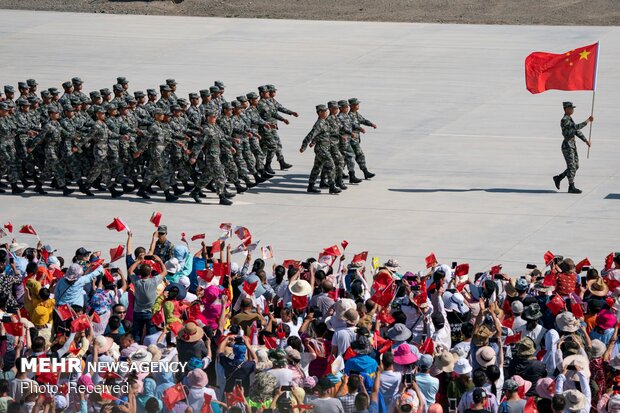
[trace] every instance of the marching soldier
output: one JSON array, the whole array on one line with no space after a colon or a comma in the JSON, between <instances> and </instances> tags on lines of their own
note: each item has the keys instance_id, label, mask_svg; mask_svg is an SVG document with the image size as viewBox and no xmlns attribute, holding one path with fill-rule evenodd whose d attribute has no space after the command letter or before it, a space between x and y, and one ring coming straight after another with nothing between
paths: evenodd
<instances>
[{"instance_id":1,"label":"marching soldier","mask_svg":"<svg viewBox=\"0 0 620 413\"><path fill-rule=\"evenodd\" d=\"M269 99L276 111L289 115L296 117L298 117L298 113L286 108L279 103L275 98L277 91L276 87L270 84L266 86L269 92ZM277 126L274 131L277 142L277 146L276 155L278 161L280 165L280 170L285 170L291 168L293 165L286 163L283 156L282 151L282 146L281 139L277 132Z\"/></svg>"},{"instance_id":2,"label":"marching soldier","mask_svg":"<svg viewBox=\"0 0 620 413\"><path fill-rule=\"evenodd\" d=\"M340 149L344 160L348 168L349 182L351 184L357 184L363 181L355 176L355 155L350 143L353 133L353 123L351 118L349 115L350 106L347 100L341 100L338 102L339 108L338 120L339 120L341 124L342 138L340 142Z\"/></svg>"},{"instance_id":3,"label":"marching soldier","mask_svg":"<svg viewBox=\"0 0 620 413\"><path fill-rule=\"evenodd\" d=\"M0 102L0 177L6 172L8 181L11 186L12 194L18 194L23 193L25 189L19 188L18 183L20 176L20 168L19 161L16 155L15 148L15 141L13 137L13 127L8 121L9 108L6 102ZM4 190L0 188L0 193L4 193Z\"/></svg>"},{"instance_id":4,"label":"marching soldier","mask_svg":"<svg viewBox=\"0 0 620 413\"><path fill-rule=\"evenodd\" d=\"M71 81L72 81L73 87L73 94L81 99L83 99L87 97L87 95L86 94L82 92L83 84L83 80L79 77L73 77Z\"/></svg>"},{"instance_id":5,"label":"marching soldier","mask_svg":"<svg viewBox=\"0 0 620 413\"><path fill-rule=\"evenodd\" d=\"M341 124L337 117L339 110L338 103L335 101L329 101L328 106L329 114L326 120L330 129L330 152L335 166L334 175L335 185L341 189L346 191L347 187L344 183L342 178L344 166L344 160L340 148L340 143L342 139L341 134ZM324 178L326 172L323 172L321 179L320 187L323 188L323 187L327 188L328 184Z\"/></svg>"},{"instance_id":6,"label":"marching soldier","mask_svg":"<svg viewBox=\"0 0 620 413\"><path fill-rule=\"evenodd\" d=\"M129 94L128 89L129 91L129 84L128 80L124 77L117 77L117 84L120 84L122 87L122 95L124 96L128 96Z\"/></svg>"},{"instance_id":7,"label":"marching soldier","mask_svg":"<svg viewBox=\"0 0 620 413\"><path fill-rule=\"evenodd\" d=\"M261 147L266 156L264 169L268 173L275 176L275 173L271 167L271 162L273 158L277 153L278 149L277 124L278 119L288 125L289 121L278 114L277 108L270 102L270 94L267 86L261 86L258 88L260 97L257 108L261 118L271 125L268 127L263 126L259 130L261 137Z\"/></svg>"},{"instance_id":8,"label":"marching soldier","mask_svg":"<svg viewBox=\"0 0 620 413\"><path fill-rule=\"evenodd\" d=\"M358 111L360 102L357 98L349 98L350 111L349 116L351 117L353 126L353 131L350 142L351 147L355 155L356 161L364 174L365 179L369 179L375 176L375 174L368 171L366 164L365 156L361 146L360 132L365 134L365 129L360 125L368 126L376 129L376 125L363 117Z\"/></svg>"},{"instance_id":9,"label":"marching soldier","mask_svg":"<svg viewBox=\"0 0 620 413\"><path fill-rule=\"evenodd\" d=\"M60 97L58 101L61 106L63 107L69 104L70 104L70 98L73 94L74 90L72 81L67 81L63 83L62 82L63 91L64 89L64 94Z\"/></svg>"}]
</instances>

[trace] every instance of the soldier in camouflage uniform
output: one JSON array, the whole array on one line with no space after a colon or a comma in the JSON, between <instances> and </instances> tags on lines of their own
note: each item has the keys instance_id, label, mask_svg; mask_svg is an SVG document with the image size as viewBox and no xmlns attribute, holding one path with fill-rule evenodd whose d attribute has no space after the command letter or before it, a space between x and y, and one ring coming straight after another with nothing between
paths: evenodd
<instances>
[{"instance_id":1,"label":"soldier in camouflage uniform","mask_svg":"<svg viewBox=\"0 0 620 413\"><path fill-rule=\"evenodd\" d=\"M134 96L137 102L137 104L133 112L138 120L140 127L148 127L153 121L151 116L145 105L145 96L144 92L140 91L134 92Z\"/></svg>"},{"instance_id":2,"label":"soldier in camouflage uniform","mask_svg":"<svg viewBox=\"0 0 620 413\"><path fill-rule=\"evenodd\" d=\"M20 178L20 166L15 149L15 143L12 125L8 121L8 105L4 102L0 102L0 177L6 173L8 182L10 183L13 194L23 193L25 191L17 185ZM4 190L0 188L0 193L4 193Z\"/></svg>"},{"instance_id":3,"label":"soldier in camouflage uniform","mask_svg":"<svg viewBox=\"0 0 620 413\"><path fill-rule=\"evenodd\" d=\"M237 100L233 100L230 105L233 107L232 126L233 133L232 131L233 138L238 140L239 143L235 146L236 151L235 158L238 168L243 168L246 172L244 179L247 187L251 188L260 183L260 179L257 179L257 173L255 159L254 155L251 150L249 139L252 135L249 125L242 116L243 110L243 105L241 101ZM252 174L255 178L254 184L249 178L248 174ZM239 96L240 99L247 101L246 96Z\"/></svg>"},{"instance_id":4,"label":"soldier in camouflage uniform","mask_svg":"<svg viewBox=\"0 0 620 413\"><path fill-rule=\"evenodd\" d=\"M67 81L63 83L62 82L63 91L64 89L64 94L60 97L58 102L62 105L63 109L66 105L70 104L70 97L73 96L74 89L73 88L73 84L71 81Z\"/></svg>"},{"instance_id":5,"label":"soldier in camouflage uniform","mask_svg":"<svg viewBox=\"0 0 620 413\"><path fill-rule=\"evenodd\" d=\"M328 109L330 113L326 120L330 130L330 152L335 165L334 174L334 179L336 186L343 190L347 189L342 177L345 164L344 163L344 159L340 150L340 144L342 140L341 124L337 117L339 113L338 103L335 101L330 101L328 104ZM329 186L326 179L326 171L322 171L321 177L320 188L328 188Z\"/></svg>"},{"instance_id":6,"label":"soldier in camouflage uniform","mask_svg":"<svg viewBox=\"0 0 620 413\"><path fill-rule=\"evenodd\" d=\"M23 99L18 99L19 111L15 114L14 119L17 129L14 149L17 157L16 160L20 168L21 181L25 188L29 187L31 183L27 181L27 177L35 175L34 159L32 155L27 151L28 143L32 137L36 136L41 129L38 116L33 116L30 110L30 101L23 102Z\"/></svg>"},{"instance_id":7,"label":"soldier in camouflage uniform","mask_svg":"<svg viewBox=\"0 0 620 413\"><path fill-rule=\"evenodd\" d=\"M112 99L112 93L108 88L104 88L99 90L102 97L102 104L104 107L106 103L110 103Z\"/></svg>"},{"instance_id":8,"label":"soldier in camouflage uniform","mask_svg":"<svg viewBox=\"0 0 620 413\"><path fill-rule=\"evenodd\" d=\"M103 99L100 92L98 91L94 91L90 92L91 105L87 110L86 112L87 114L93 122L97 119L94 111L95 107L95 106L99 106L103 104Z\"/></svg>"},{"instance_id":9,"label":"soldier in camouflage uniform","mask_svg":"<svg viewBox=\"0 0 620 413\"><path fill-rule=\"evenodd\" d=\"M289 121L278 114L277 108L272 103L270 99L270 94L267 86L260 86L258 89L261 98L258 103L257 109L261 118L272 126L268 128L264 126L258 129L261 137L261 147L266 157L264 169L268 173L274 175L275 173L271 167L271 162L273 158L277 153L278 149L277 124L278 119L288 125Z\"/></svg>"},{"instance_id":10,"label":"soldier in camouflage uniform","mask_svg":"<svg viewBox=\"0 0 620 413\"><path fill-rule=\"evenodd\" d=\"M151 199L146 191L157 179L160 186L164 191L167 202L177 201L178 197L172 194L168 183L169 177L167 174L166 161L163 156L169 143L163 126L164 118L164 112L161 108L157 108L153 111L154 117L154 121L148 128L147 132L138 147L138 151L134 155L135 159L139 157L147 150L149 153L149 162L146 169L143 180L142 185L136 194L144 199Z\"/></svg>"},{"instance_id":11,"label":"soldier in camouflage uniform","mask_svg":"<svg viewBox=\"0 0 620 413\"><path fill-rule=\"evenodd\" d=\"M81 78L79 77L73 77L71 81L73 85L73 94L83 100L83 99L87 97L87 95L83 92L82 91L83 86L83 82Z\"/></svg>"},{"instance_id":12,"label":"soldier in camouflage uniform","mask_svg":"<svg viewBox=\"0 0 620 413\"><path fill-rule=\"evenodd\" d=\"M171 90L169 86L164 84L165 85L160 85L160 92L161 96L159 100L157 101L156 105L164 111L164 113L169 112L170 112L170 108L171 104L170 97Z\"/></svg>"},{"instance_id":13,"label":"soldier in camouflage uniform","mask_svg":"<svg viewBox=\"0 0 620 413\"><path fill-rule=\"evenodd\" d=\"M559 175L553 177L556 188L559 190L561 181L567 176L569 184L568 192L576 194L583 193L580 189L576 188L574 184L574 180L576 172L579 167L579 162L577 149L575 141L575 136L579 137L589 147L592 145L580 130L585 127L588 123L593 121L592 115L582 123L576 124L571 117L574 112L575 106L570 102L563 102L564 115L561 121L561 128L564 139L562 143L561 148L567 166L566 170Z\"/></svg>"},{"instance_id":14,"label":"soldier in camouflage uniform","mask_svg":"<svg viewBox=\"0 0 620 413\"><path fill-rule=\"evenodd\" d=\"M188 126L188 122L187 118L183 116L183 108L177 104L171 105L172 111L172 117L168 124L172 133L172 139L175 144L169 146L170 150L170 162L172 166L172 175L171 184L175 195L180 195L185 192L185 188L189 188L189 181L191 173L189 166L189 158L184 151L188 148L188 143L190 140L190 132ZM178 188L178 180L183 183L184 189Z\"/></svg>"},{"instance_id":15,"label":"soldier in camouflage uniform","mask_svg":"<svg viewBox=\"0 0 620 413\"><path fill-rule=\"evenodd\" d=\"M79 158L80 147L79 142L83 128L80 116L74 107L64 107L64 116L59 122L62 133L61 134L62 140L60 144L59 154L62 162L64 170L70 172L73 179L78 183L82 177L81 174L81 164Z\"/></svg>"},{"instance_id":16,"label":"soldier in camouflage uniform","mask_svg":"<svg viewBox=\"0 0 620 413\"><path fill-rule=\"evenodd\" d=\"M232 134L232 107L230 103L226 102L222 106L222 115L218 118L217 125L221 130L226 142L222 142L221 161L227 177L235 186L237 193L242 193L248 189L240 184L240 178L243 179L243 175L247 176L247 170L239 170L235 161L236 151L236 146ZM224 150L229 147L234 149L234 151Z\"/></svg>"},{"instance_id":17,"label":"soldier in camouflage uniform","mask_svg":"<svg viewBox=\"0 0 620 413\"><path fill-rule=\"evenodd\" d=\"M38 84L35 79L29 79L26 81L29 88L29 97L38 97L36 93Z\"/></svg>"},{"instance_id":18,"label":"soldier in camouflage uniform","mask_svg":"<svg viewBox=\"0 0 620 413\"><path fill-rule=\"evenodd\" d=\"M20 97L17 99L21 98L25 100L27 100L29 93L30 89L26 82L18 82L18 89L20 93Z\"/></svg>"},{"instance_id":19,"label":"soldier in camouflage uniform","mask_svg":"<svg viewBox=\"0 0 620 413\"><path fill-rule=\"evenodd\" d=\"M15 91L13 86L9 85L5 85L4 88L5 97L4 102L7 103L14 103L14 97Z\"/></svg>"},{"instance_id":20,"label":"soldier in camouflage uniform","mask_svg":"<svg viewBox=\"0 0 620 413\"><path fill-rule=\"evenodd\" d=\"M118 184L122 186L127 186L129 180L125 175L123 160L123 152L126 152L126 148L124 147L129 140L128 129L120 117L118 117L118 106L114 103L109 103L107 107L107 115L105 121L108 131L108 144L107 159L110 177L115 181L113 185ZM126 107L125 101L119 101L117 105Z\"/></svg>"},{"instance_id":21,"label":"soldier in camouflage uniform","mask_svg":"<svg viewBox=\"0 0 620 413\"><path fill-rule=\"evenodd\" d=\"M220 128L216 125L218 112L210 108L206 113L206 124L203 128L203 133L194 141L191 149L188 154L190 155L190 164L195 165L201 153L205 155L206 161L200 171L195 186L190 195L197 203L201 203L200 192L208 183L212 182L216 192L219 197L221 205L233 205L230 199L234 194L227 193L225 187L226 179L224 169L220 161L222 147L226 150L235 150L227 146L227 141Z\"/></svg>"},{"instance_id":22,"label":"soldier in camouflage uniform","mask_svg":"<svg viewBox=\"0 0 620 413\"><path fill-rule=\"evenodd\" d=\"M63 107L62 109L62 105L60 102L60 91L56 88L51 87L53 88L47 88L50 93L51 97L51 101L49 105L53 106L56 109L57 113L62 113Z\"/></svg>"},{"instance_id":23,"label":"soldier in camouflage uniform","mask_svg":"<svg viewBox=\"0 0 620 413\"><path fill-rule=\"evenodd\" d=\"M144 107L152 118L154 118L153 114L155 109L158 107L157 104L158 99L157 98L157 93L155 89L147 89L147 101L144 105Z\"/></svg>"},{"instance_id":24,"label":"soldier in camouflage uniform","mask_svg":"<svg viewBox=\"0 0 620 413\"><path fill-rule=\"evenodd\" d=\"M218 104L220 107L225 103L228 101L224 98L225 89L225 85L222 81L216 80L213 85L219 88L218 99Z\"/></svg>"},{"instance_id":25,"label":"soldier in camouflage uniform","mask_svg":"<svg viewBox=\"0 0 620 413\"><path fill-rule=\"evenodd\" d=\"M170 105L178 103L177 102L178 98L176 94L177 83L175 79L166 79L166 85L168 85L170 89L170 93L168 99L170 101Z\"/></svg>"},{"instance_id":26,"label":"soldier in camouflage uniform","mask_svg":"<svg viewBox=\"0 0 620 413\"><path fill-rule=\"evenodd\" d=\"M331 154L331 148L330 128L326 120L329 113L328 108L324 105L317 105L316 108L318 118L312 129L304 139L300 151L302 154L308 146L314 147L315 155L314 164L310 174L307 192L312 193L320 193L321 191L315 187L315 182L322 170L327 173L328 186L330 187L329 194L337 194L342 191L334 184L334 163Z\"/></svg>"},{"instance_id":27,"label":"soldier in camouflage uniform","mask_svg":"<svg viewBox=\"0 0 620 413\"><path fill-rule=\"evenodd\" d=\"M278 102L275 98L277 91L276 87L270 84L266 86L269 92L269 100L270 102L277 112L279 112L296 117L298 117L298 113L286 108ZM281 139L278 134L277 127L275 131L275 136L277 140L277 147L276 156L278 161L280 165L280 169L284 170L288 169L292 167L292 165L285 162L282 151L282 146Z\"/></svg>"},{"instance_id":28,"label":"soldier in camouflage uniform","mask_svg":"<svg viewBox=\"0 0 620 413\"><path fill-rule=\"evenodd\" d=\"M112 100L111 99L111 103L117 104L122 101L123 103L125 100L125 90L124 90L122 85L117 83L117 84L113 85L113 88L112 88L114 96Z\"/></svg>"},{"instance_id":29,"label":"soldier in camouflage uniform","mask_svg":"<svg viewBox=\"0 0 620 413\"><path fill-rule=\"evenodd\" d=\"M351 147L355 155L356 161L364 174L365 179L369 179L375 176L375 174L368 171L366 164L365 156L361 147L360 132L365 134L365 130L362 125L371 127L376 130L376 125L363 117L358 111L360 102L357 98L350 98L349 101L350 107L350 111L349 115L352 121L353 131L350 141Z\"/></svg>"},{"instance_id":30,"label":"soldier in camouflage uniform","mask_svg":"<svg viewBox=\"0 0 620 413\"><path fill-rule=\"evenodd\" d=\"M153 122L149 115L149 122L142 124L136 113L137 107L137 101L133 96L126 96L127 104L121 103L119 111L119 118L127 130L127 134L129 138L127 141L121 141L121 157L125 172L125 176L131 180L134 184L134 189L127 182L123 184L123 190L126 194L132 192L137 186L139 175L138 164L132 155L138 151L138 142L144 133L140 127L149 125ZM146 114L148 116L144 108L141 108ZM143 92L140 96L144 97Z\"/></svg>"},{"instance_id":31,"label":"soldier in camouflage uniform","mask_svg":"<svg viewBox=\"0 0 620 413\"><path fill-rule=\"evenodd\" d=\"M347 100L338 100L339 110L338 119L341 124L342 139L340 143L340 149L348 169L349 183L357 184L363 181L355 176L355 154L350 143L353 133L353 125L351 117L349 115L350 106Z\"/></svg>"},{"instance_id":32,"label":"soldier in camouflage uniform","mask_svg":"<svg viewBox=\"0 0 620 413\"><path fill-rule=\"evenodd\" d=\"M211 95L209 100L206 105L206 110L213 109L211 110L216 110L220 115L222 111L222 103L220 97L219 99L220 94L220 90L219 87L214 85L209 88L210 93Z\"/></svg>"},{"instance_id":33,"label":"soldier in camouflage uniform","mask_svg":"<svg viewBox=\"0 0 620 413\"><path fill-rule=\"evenodd\" d=\"M249 140L250 147L255 159L256 169L258 173L254 176L257 182L264 182L273 176L273 174L269 174L264 168L266 159L264 152L262 150L260 142L259 128L271 129L273 126L261 118L257 108L258 107L259 97L255 92L251 92L246 95L248 101L241 100L244 110L242 116L248 125L252 135Z\"/></svg>"},{"instance_id":34,"label":"soldier in camouflage uniform","mask_svg":"<svg viewBox=\"0 0 620 413\"><path fill-rule=\"evenodd\" d=\"M117 77L117 84L120 84L122 87L122 91L123 91L122 95L125 97L129 95L129 91L128 93L129 88L129 84L128 80L124 77Z\"/></svg>"}]
</instances>

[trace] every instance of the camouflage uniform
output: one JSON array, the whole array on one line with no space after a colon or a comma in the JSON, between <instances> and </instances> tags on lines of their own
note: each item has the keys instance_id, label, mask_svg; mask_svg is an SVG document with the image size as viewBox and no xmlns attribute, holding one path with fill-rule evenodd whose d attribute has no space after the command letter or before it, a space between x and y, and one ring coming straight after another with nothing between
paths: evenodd
<instances>
[{"instance_id":1,"label":"camouflage uniform","mask_svg":"<svg viewBox=\"0 0 620 413\"><path fill-rule=\"evenodd\" d=\"M217 125L220 129L224 137L222 141L221 161L228 179L236 185L239 185L239 178L243 171L238 170L233 154L229 151L224 149L227 147L234 147L234 144L232 136L232 117L228 117L223 115L217 119Z\"/></svg>"},{"instance_id":2,"label":"camouflage uniform","mask_svg":"<svg viewBox=\"0 0 620 413\"><path fill-rule=\"evenodd\" d=\"M338 119L340 122L343 136L340 142L340 149L347 166L350 175L354 174L355 170L355 154L351 147L351 143L353 132L353 125L352 120L348 113L339 112Z\"/></svg>"},{"instance_id":3,"label":"camouflage uniform","mask_svg":"<svg viewBox=\"0 0 620 413\"><path fill-rule=\"evenodd\" d=\"M31 145L44 144L45 166L40 178L41 181L45 181L53 177L60 188L66 187L65 176L65 169L60 157L61 147L63 136L63 130L58 120L50 120L43 128Z\"/></svg>"},{"instance_id":4,"label":"camouflage uniform","mask_svg":"<svg viewBox=\"0 0 620 413\"><path fill-rule=\"evenodd\" d=\"M340 150L340 144L342 140L340 129L340 123L336 115L330 114L326 120L330 130L330 152L335 166L334 177L337 185L342 186L342 176L345 164L344 163L344 159ZM321 175L325 177L325 172Z\"/></svg>"},{"instance_id":5,"label":"camouflage uniform","mask_svg":"<svg viewBox=\"0 0 620 413\"><path fill-rule=\"evenodd\" d=\"M0 177L6 173L8 182L12 184L16 184L20 178L20 165L16 153L13 126L6 115L5 117L0 118Z\"/></svg>"},{"instance_id":6,"label":"camouflage uniform","mask_svg":"<svg viewBox=\"0 0 620 413\"><path fill-rule=\"evenodd\" d=\"M34 160L32 154L28 153L27 150L28 143L31 139L27 133L29 130L40 131L38 120L38 116L30 114L33 112L26 112L19 111L14 115L14 120L17 127L17 135L15 139L15 148L18 163L24 178L26 174L33 175L35 171Z\"/></svg>"},{"instance_id":7,"label":"camouflage uniform","mask_svg":"<svg viewBox=\"0 0 620 413\"><path fill-rule=\"evenodd\" d=\"M220 196L224 194L226 181L225 172L220 160L222 147L225 150L229 150L228 142L220 128L216 125L205 124L203 128L203 132L193 143L191 150L193 158L197 158L200 153L204 153L206 161L201 169L195 186L196 190L200 190L206 186L209 182L213 181L216 192Z\"/></svg>"},{"instance_id":8,"label":"camouflage uniform","mask_svg":"<svg viewBox=\"0 0 620 413\"><path fill-rule=\"evenodd\" d=\"M170 177L167 171L166 164L167 160L163 157L169 142L162 122L154 121L149 127L145 139L141 139L139 150L142 152L148 149L149 158L149 162L143 178L143 186L148 187L158 180L162 189L168 192Z\"/></svg>"},{"instance_id":9,"label":"camouflage uniform","mask_svg":"<svg viewBox=\"0 0 620 413\"><path fill-rule=\"evenodd\" d=\"M561 128L564 139L562 143L561 148L567 167L565 171L559 176L563 178L567 177L570 184L573 184L577 169L579 168L579 160L575 140L575 136L587 143L587 139L580 130L587 125L587 121L577 124L573 120L570 115L564 115L561 121Z\"/></svg>"},{"instance_id":10,"label":"camouflage uniform","mask_svg":"<svg viewBox=\"0 0 620 413\"><path fill-rule=\"evenodd\" d=\"M349 113L352 123L352 133L351 137L350 142L351 147L355 156L355 159L359 166L362 171L367 171L366 161L364 153L361 147L360 131L362 130L361 125L370 126L373 124L366 119L358 112L350 111Z\"/></svg>"},{"instance_id":11,"label":"camouflage uniform","mask_svg":"<svg viewBox=\"0 0 620 413\"><path fill-rule=\"evenodd\" d=\"M261 146L259 138L259 128L263 127L268 123L260 117L258 109L250 105L241 115L249 126L252 135L249 139L249 144L252 152L256 160L256 169L260 172L262 172L264 168L266 158Z\"/></svg>"},{"instance_id":12,"label":"camouflage uniform","mask_svg":"<svg viewBox=\"0 0 620 413\"><path fill-rule=\"evenodd\" d=\"M274 98L269 98L270 103L276 112L280 112L289 115L293 115L295 112L288 109L282 105ZM284 162L284 158L282 152L282 146L281 139L278 134L277 130L273 130L275 138L277 142L276 157L279 162L282 163Z\"/></svg>"},{"instance_id":13,"label":"camouflage uniform","mask_svg":"<svg viewBox=\"0 0 620 413\"><path fill-rule=\"evenodd\" d=\"M247 123L243 116L243 111L238 115L233 115L232 120L233 137L239 140L240 144L236 145L237 154L234 156L239 159L237 164L239 168L243 167L249 173L253 175L257 174L256 163L256 158L255 158L250 145L250 139L247 133L251 133Z\"/></svg>"},{"instance_id":14,"label":"camouflage uniform","mask_svg":"<svg viewBox=\"0 0 620 413\"><path fill-rule=\"evenodd\" d=\"M65 170L70 172L73 179L77 181L81 179L81 167L79 158L80 154L80 146L78 143L79 135L79 121L76 121L76 113L72 119L65 117L59 121L62 132L61 134L62 140L60 147L60 156L64 165ZM78 148L77 152L73 154L72 148Z\"/></svg>"},{"instance_id":15,"label":"camouflage uniform","mask_svg":"<svg viewBox=\"0 0 620 413\"><path fill-rule=\"evenodd\" d=\"M265 165L269 165L271 163L273 156L277 154L279 138L277 135L277 120L284 121L285 119L279 115L276 108L271 104L270 99L261 99L258 104L257 109L260 116L265 122L275 126L275 128L268 129L263 126L259 126L259 132L261 137L260 144L266 158Z\"/></svg>"},{"instance_id":16,"label":"camouflage uniform","mask_svg":"<svg viewBox=\"0 0 620 413\"><path fill-rule=\"evenodd\" d=\"M188 131L188 120L183 116L173 116L170 121L169 124L172 134L172 141L176 144L170 145L171 163L173 170L177 175L177 179L181 181L189 181L191 173L188 162L189 158L185 153L186 143L189 139L187 135ZM174 178L172 184L176 185L177 181ZM178 145L182 143L182 147Z\"/></svg>"},{"instance_id":17,"label":"camouflage uniform","mask_svg":"<svg viewBox=\"0 0 620 413\"><path fill-rule=\"evenodd\" d=\"M86 188L88 188L99 178L104 185L109 186L110 182L110 176L107 163L108 153L108 142L110 131L105 122L96 121L91 128L89 139L92 147L92 161L85 183Z\"/></svg>"},{"instance_id":18,"label":"camouflage uniform","mask_svg":"<svg viewBox=\"0 0 620 413\"><path fill-rule=\"evenodd\" d=\"M327 182L331 188L334 184L334 162L331 156L331 131L327 121L319 118L315 123L312 129L303 140L302 149L305 150L310 144L314 145L315 156L314 163L309 179L309 185L313 187L315 182L322 170L325 172Z\"/></svg>"},{"instance_id":19,"label":"camouflage uniform","mask_svg":"<svg viewBox=\"0 0 620 413\"><path fill-rule=\"evenodd\" d=\"M127 150L122 146L126 145L122 141L127 132L127 128L119 117L110 115L106 117L105 122L109 130L108 139L108 151L107 155L110 179L114 179L116 183L122 184L127 182L124 169L123 158L123 153Z\"/></svg>"}]
</instances>

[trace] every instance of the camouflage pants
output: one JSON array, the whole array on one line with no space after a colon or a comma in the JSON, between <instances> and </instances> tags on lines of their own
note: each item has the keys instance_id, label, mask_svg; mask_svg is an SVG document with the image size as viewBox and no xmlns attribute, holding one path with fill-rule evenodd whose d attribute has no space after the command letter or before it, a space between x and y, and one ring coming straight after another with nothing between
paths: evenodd
<instances>
[{"instance_id":1,"label":"camouflage pants","mask_svg":"<svg viewBox=\"0 0 620 413\"><path fill-rule=\"evenodd\" d=\"M109 169L107 163L107 154L97 150L93 157L93 161L88 172L85 184L89 187L99 178L104 185L109 186L110 184L110 178Z\"/></svg>"},{"instance_id":2,"label":"camouflage pants","mask_svg":"<svg viewBox=\"0 0 620 413\"><path fill-rule=\"evenodd\" d=\"M225 175L227 179L235 184L239 182L239 175L238 171L237 166L233 157L233 154L226 149L221 152L220 160L225 172Z\"/></svg>"},{"instance_id":3,"label":"camouflage pants","mask_svg":"<svg viewBox=\"0 0 620 413\"><path fill-rule=\"evenodd\" d=\"M350 175L355 172L355 153L354 153L350 143L351 138L347 137L346 141L340 141L339 148L348 169Z\"/></svg>"},{"instance_id":4,"label":"camouflage pants","mask_svg":"<svg viewBox=\"0 0 620 413\"><path fill-rule=\"evenodd\" d=\"M33 155L27 152L27 143L29 139L26 135L26 137L18 137L15 142L15 150L19 165L23 174L34 175L35 171Z\"/></svg>"},{"instance_id":5,"label":"camouflage pants","mask_svg":"<svg viewBox=\"0 0 620 413\"><path fill-rule=\"evenodd\" d=\"M237 147L237 153L242 159L245 165L246 173L253 174L257 173L256 166L256 159L252 151L248 137L242 137L240 143Z\"/></svg>"},{"instance_id":6,"label":"camouflage pants","mask_svg":"<svg viewBox=\"0 0 620 413\"><path fill-rule=\"evenodd\" d=\"M177 185L177 180L184 181L190 180L191 172L187 157L185 156L180 148L174 148L172 151L170 159L171 159L172 171L170 185ZM176 178L174 177L176 172Z\"/></svg>"},{"instance_id":7,"label":"camouflage pants","mask_svg":"<svg viewBox=\"0 0 620 413\"><path fill-rule=\"evenodd\" d=\"M224 192L226 180L224 168L220 160L219 156L208 155L203 167L199 172L199 176L195 185L196 189L203 189L208 183L212 181L218 195L220 195Z\"/></svg>"},{"instance_id":8,"label":"camouflage pants","mask_svg":"<svg viewBox=\"0 0 620 413\"><path fill-rule=\"evenodd\" d=\"M253 156L255 160L255 166L257 171L262 171L264 167L265 163L265 155L261 148L260 142L258 138L253 135L249 140L249 145Z\"/></svg>"},{"instance_id":9,"label":"camouflage pants","mask_svg":"<svg viewBox=\"0 0 620 413\"><path fill-rule=\"evenodd\" d=\"M363 150L362 150L360 141L358 136L358 138L353 138L349 140L351 148L355 156L355 159L359 166L362 171L367 170L365 156Z\"/></svg>"},{"instance_id":10,"label":"camouflage pants","mask_svg":"<svg viewBox=\"0 0 620 413\"><path fill-rule=\"evenodd\" d=\"M238 173L238 177L242 180L245 181L249 179L249 173L248 166L245 159L245 155L243 152L243 140L238 144L233 145L236 151L236 152L233 156L236 167Z\"/></svg>"},{"instance_id":11,"label":"camouflage pants","mask_svg":"<svg viewBox=\"0 0 620 413\"><path fill-rule=\"evenodd\" d=\"M570 141L565 140L562 144L561 148L567 167L565 171L560 175L567 177L570 184L573 184L576 173L579 167L579 160L576 146L574 140Z\"/></svg>"},{"instance_id":12,"label":"camouflage pants","mask_svg":"<svg viewBox=\"0 0 620 413\"><path fill-rule=\"evenodd\" d=\"M272 162L273 157L276 153L278 148L278 141L277 135L274 130L264 130L261 136L260 144L261 148L265 155L265 162L268 163Z\"/></svg>"},{"instance_id":13,"label":"camouflage pants","mask_svg":"<svg viewBox=\"0 0 620 413\"><path fill-rule=\"evenodd\" d=\"M331 155L330 146L326 145L322 146L316 145L314 149L315 149L315 155L314 164L312 169L310 173L309 182L312 186L313 185L321 172L322 171L326 174L325 176L328 184L332 185L334 181L334 170L335 166Z\"/></svg>"},{"instance_id":14,"label":"camouflage pants","mask_svg":"<svg viewBox=\"0 0 620 413\"><path fill-rule=\"evenodd\" d=\"M12 184L17 183L20 178L20 164L16 155L15 146L10 142L5 143L0 143L0 177L6 173L8 182Z\"/></svg>"},{"instance_id":15,"label":"camouflage pants","mask_svg":"<svg viewBox=\"0 0 620 413\"><path fill-rule=\"evenodd\" d=\"M341 152L340 153L339 145L337 141L333 140L330 146L330 153L333 160L334 166L334 180L341 180L344 169L345 164L344 159ZM327 172L324 168L321 174L322 179L327 179Z\"/></svg>"},{"instance_id":16,"label":"camouflage pants","mask_svg":"<svg viewBox=\"0 0 620 413\"><path fill-rule=\"evenodd\" d=\"M73 180L77 181L81 179L81 170L80 163L78 157L78 153L67 152L62 155L62 163L63 161L65 171L70 173Z\"/></svg>"},{"instance_id":17,"label":"camouflage pants","mask_svg":"<svg viewBox=\"0 0 620 413\"><path fill-rule=\"evenodd\" d=\"M45 153L46 155L46 159L44 168L40 178L41 181L46 181L54 177L59 187L63 187L66 185L65 176L65 169L63 163L58 157L55 151L50 148L47 148Z\"/></svg>"},{"instance_id":18,"label":"camouflage pants","mask_svg":"<svg viewBox=\"0 0 620 413\"><path fill-rule=\"evenodd\" d=\"M164 156L165 152L165 147L157 147L157 148L149 152L150 160L146 168L143 180L143 185L147 187L153 184L158 179L161 188L165 191L169 190L169 183L171 179L171 174Z\"/></svg>"},{"instance_id":19,"label":"camouflage pants","mask_svg":"<svg viewBox=\"0 0 620 413\"><path fill-rule=\"evenodd\" d=\"M282 152L283 147L282 146L281 140L277 131L278 130L273 131L276 143L276 158L279 162L283 162L284 158Z\"/></svg>"},{"instance_id":20,"label":"camouflage pants","mask_svg":"<svg viewBox=\"0 0 620 413\"><path fill-rule=\"evenodd\" d=\"M110 178L116 180L114 181L120 184L126 182L125 171L124 165L119 153L110 151L112 152L108 152L108 163L110 174Z\"/></svg>"}]
</instances>

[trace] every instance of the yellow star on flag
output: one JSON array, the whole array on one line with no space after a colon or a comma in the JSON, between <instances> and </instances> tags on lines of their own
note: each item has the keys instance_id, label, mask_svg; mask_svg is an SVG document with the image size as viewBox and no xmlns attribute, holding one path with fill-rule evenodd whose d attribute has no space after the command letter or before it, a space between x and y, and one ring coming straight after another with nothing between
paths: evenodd
<instances>
[{"instance_id":1,"label":"yellow star on flag","mask_svg":"<svg viewBox=\"0 0 620 413\"><path fill-rule=\"evenodd\" d=\"M589 52L584 49L583 51L579 53L580 57L579 61L580 60L584 59L586 60L588 59L588 55L592 52Z\"/></svg>"}]
</instances>

